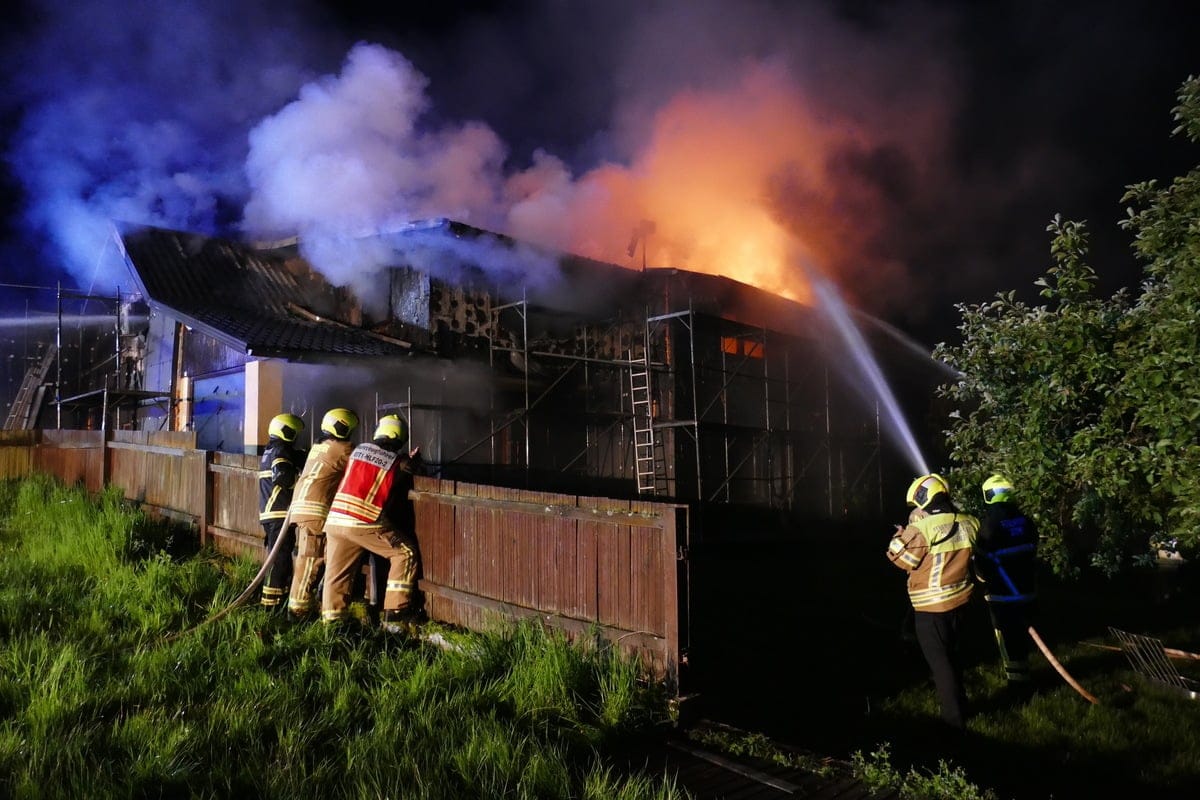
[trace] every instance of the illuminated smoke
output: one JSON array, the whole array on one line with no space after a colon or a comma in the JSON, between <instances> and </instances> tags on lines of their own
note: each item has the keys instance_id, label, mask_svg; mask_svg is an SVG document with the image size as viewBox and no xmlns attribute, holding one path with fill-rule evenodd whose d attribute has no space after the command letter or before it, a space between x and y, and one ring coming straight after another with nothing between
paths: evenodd
<instances>
[{"instance_id":1,"label":"illuminated smoke","mask_svg":"<svg viewBox=\"0 0 1200 800\"><path fill-rule=\"evenodd\" d=\"M857 286L887 286L886 296L902 303L907 266L888 244L899 217L920 206L911 187L933 180L955 94L951 71L932 53L941 27L929 14L880 14L866 26L850 24L819 7L746 0L733 16L722 2L620 2L568 9L551 2L520 18L496 17L441 46L456 96L475 96L496 120L454 119L433 105L434 86L401 51L377 43L347 47L334 26L314 27L300 17L310 4L214 0L193 4L42 1L24 37L14 95L22 105L22 124L10 153L29 200L27 222L46 236L81 285L117 283L122 276L98 271L110 218L216 234L243 232L258 239L300 234L305 253L336 283L366 290L379 266L411 257L404 239L364 242L362 237L399 230L410 221L444 216L522 239L630 266L671 266L723 274L799 298L807 293L803 277L790 264L807 257ZM553 265L543 257L525 262L485 242L449 260L498 267L505 280L552 281ZM574 148L533 147L539 121L568 118L595 104L593 132L580 131ZM562 68L557 90L545 93L534 75L514 67L523 56ZM519 153L498 132L524 116L524 138Z\"/></svg>"},{"instance_id":2,"label":"illuminated smoke","mask_svg":"<svg viewBox=\"0 0 1200 800\"><path fill-rule=\"evenodd\" d=\"M737 84L721 90L688 91L675 96L655 114L649 138L628 166L610 164L591 170L573 182L549 163L539 163L531 173L514 177L509 188L517 197L509 213L509 222L518 235L550 240L562 247L614 263L631 263L627 243L641 219L650 222L649 232L633 246L635 266L640 247L649 266L671 266L730 276L797 299L808 296L803 274L793 268L795 254L823 259L840 255L824 237L808 237L782 223L771 188L780 175L788 175L814 197L836 198L840 189L826 169L828 154L862 139L860 134L816 119L803 94L778 67L755 63L745 68ZM526 189L534 174L548 177L542 185Z\"/></svg>"},{"instance_id":3,"label":"illuminated smoke","mask_svg":"<svg viewBox=\"0 0 1200 800\"><path fill-rule=\"evenodd\" d=\"M24 190L23 229L36 233L45 249L44 275L65 269L79 286L105 291L129 279L101 257L110 254L113 219L212 233L232 231L247 193L244 171L247 130L262 116L280 107L312 73L301 59L318 57L328 46L303 32L291 4L221 0L187 3L40 0L28 4L23 27L14 18L5 41L6 96L19 125L11 136L7 161Z\"/></svg>"},{"instance_id":4,"label":"illuminated smoke","mask_svg":"<svg viewBox=\"0 0 1200 800\"><path fill-rule=\"evenodd\" d=\"M798 299L808 298L806 279L795 266L799 257L821 264L834 275L852 276L857 288L882 287L895 303L906 300L905 264L886 244L900 204L913 205L912 183L927 179L946 128L945 113L913 100L913 90L887 74L891 58L911 52L906 66L924 89L950 94L954 82L901 33L877 64L861 54L868 41L821 13L780 13L770 4L747 2L734 22L722 19L720 3L660 4L628 22L627 41L654 30L692 28L696 51L663 46L686 75L651 64L615 107L608 138L621 146L598 164L572 167L566 156L537 148L524 164L515 160L499 134L481 121L446 121L432 106L429 81L400 53L376 44L359 44L351 50L340 71L305 85L295 100L253 130L247 169L252 192L243 222L252 231L299 231L306 255L336 283L364 286L377 268L406 258L406 254L352 240L397 229L410 221L444 216L523 240L626 266L676 267L725 275ZM721 28L741 27L730 38L736 41L750 30L789 31L739 45L762 53L753 57L709 43ZM544 261L527 268L520 280L546 280ZM831 83L823 71L845 74L857 62L857 80Z\"/></svg>"}]
</instances>

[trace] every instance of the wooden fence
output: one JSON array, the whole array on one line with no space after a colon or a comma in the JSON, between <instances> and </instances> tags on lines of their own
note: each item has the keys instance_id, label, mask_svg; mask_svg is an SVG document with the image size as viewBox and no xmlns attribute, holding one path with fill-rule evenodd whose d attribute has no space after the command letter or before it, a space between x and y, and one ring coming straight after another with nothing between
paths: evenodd
<instances>
[{"instance_id":1,"label":"wooden fence","mask_svg":"<svg viewBox=\"0 0 1200 800\"><path fill-rule=\"evenodd\" d=\"M529 491L418 477L413 491L422 568L421 584L430 618L476 630L484 629L498 619L537 618L574 636L598 634L637 657L672 689L677 689L680 659L686 646L686 631L681 629L686 595L688 522L687 506ZM257 517L257 457L196 450L192 433L117 431L46 431L0 432L0 479L42 472L96 492L107 485L121 486L125 496L151 511L194 526L202 542L223 551L263 557L262 536Z\"/></svg>"}]
</instances>

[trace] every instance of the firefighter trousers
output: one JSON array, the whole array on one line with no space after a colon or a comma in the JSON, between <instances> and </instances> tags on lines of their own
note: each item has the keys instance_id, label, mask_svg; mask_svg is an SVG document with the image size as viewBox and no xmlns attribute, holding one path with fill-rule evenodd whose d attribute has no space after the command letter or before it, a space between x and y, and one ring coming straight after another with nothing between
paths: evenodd
<instances>
[{"instance_id":1,"label":"firefighter trousers","mask_svg":"<svg viewBox=\"0 0 1200 800\"><path fill-rule=\"evenodd\" d=\"M997 602L989 601L987 605L1007 681L1017 682L1029 680L1029 658L1032 648L1032 640L1028 633L1033 609L1032 603L1027 601L1007 602Z\"/></svg>"},{"instance_id":2,"label":"firefighter trousers","mask_svg":"<svg viewBox=\"0 0 1200 800\"><path fill-rule=\"evenodd\" d=\"M296 532L298 552L296 557L288 605L289 611L297 615L303 616L316 610L316 594L320 586L326 562L326 538L322 521L301 521L296 524Z\"/></svg>"},{"instance_id":3,"label":"firefighter trousers","mask_svg":"<svg viewBox=\"0 0 1200 800\"><path fill-rule=\"evenodd\" d=\"M967 712L967 703L960 660L958 635L963 609L960 607L946 612L915 612L915 631L920 648L931 670L943 721L952 728L964 729Z\"/></svg>"},{"instance_id":4,"label":"firefighter trousers","mask_svg":"<svg viewBox=\"0 0 1200 800\"><path fill-rule=\"evenodd\" d=\"M412 536L377 526L329 526L326 530L327 538L327 560L322 602L322 619L328 623L348 617L350 599L355 577L362 569L362 558L367 552L388 559L387 581L384 594L382 619L385 623L401 617L411 609L419 563L416 543Z\"/></svg>"},{"instance_id":5,"label":"firefighter trousers","mask_svg":"<svg viewBox=\"0 0 1200 800\"><path fill-rule=\"evenodd\" d=\"M283 540L279 545L279 550L263 581L261 596L261 604L268 609L276 609L280 607L291 586L293 567L293 553L295 542L295 525L291 523L286 531L282 530L284 519L274 519L261 522L265 535L265 548L268 555L282 536Z\"/></svg>"}]
</instances>

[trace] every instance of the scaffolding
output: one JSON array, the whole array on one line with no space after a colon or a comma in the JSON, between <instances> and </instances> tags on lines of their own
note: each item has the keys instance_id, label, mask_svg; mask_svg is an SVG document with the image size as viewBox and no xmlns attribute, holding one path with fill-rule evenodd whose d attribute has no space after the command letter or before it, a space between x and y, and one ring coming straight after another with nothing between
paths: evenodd
<instances>
[{"instance_id":1,"label":"scaffolding","mask_svg":"<svg viewBox=\"0 0 1200 800\"><path fill-rule=\"evenodd\" d=\"M57 356L57 347L50 344L26 371L17 394L12 403L5 421L4 430L27 430L33 427L41 409L47 387L46 382L51 365L55 363Z\"/></svg>"},{"instance_id":2,"label":"scaffolding","mask_svg":"<svg viewBox=\"0 0 1200 800\"><path fill-rule=\"evenodd\" d=\"M149 405L164 407L164 419L169 418L170 394L143 390L145 344L143 335L133 329L127 305L134 295L122 295L119 287L112 298L64 290L60 284L56 290L56 315L55 340L46 353L53 356L54 376L52 387L56 430L64 427L64 410L75 417L70 427L107 429L135 426L139 410ZM81 301L73 368L66 363L70 348L64 341L64 301ZM83 321L88 304L94 301L111 308L97 317L112 317L112 327L106 331L103 323L85 338ZM36 419L36 410L31 409L31 418ZM90 357L85 357L85 350L90 350Z\"/></svg>"},{"instance_id":3,"label":"scaffolding","mask_svg":"<svg viewBox=\"0 0 1200 800\"><path fill-rule=\"evenodd\" d=\"M439 424L436 448L440 467L450 476L486 445L491 480L520 475L528 488L542 488L549 473L578 478L581 484L607 480L624 483L632 496L690 502L749 505L835 517L863 511L883 512L883 476L879 412L853 415L858 429L849 431L834 409L838 402L827 366L804 350L797 338L695 311L690 301L685 309L664 312L579 325L571 342L554 349L534 347L530 340L530 319L536 312L523 292L519 300L492 304L490 295L483 298L491 324L486 328L487 361L495 377L514 367L516 378L495 378L485 432L455 452L443 452ZM403 399L376 403L376 414L399 412L409 416L415 442L418 436L413 413L453 414L464 409L441 402L414 403L412 385ZM545 433L546 444L535 443L534 430L549 431L567 417L582 424L563 437ZM555 394L572 391L567 401Z\"/></svg>"}]
</instances>

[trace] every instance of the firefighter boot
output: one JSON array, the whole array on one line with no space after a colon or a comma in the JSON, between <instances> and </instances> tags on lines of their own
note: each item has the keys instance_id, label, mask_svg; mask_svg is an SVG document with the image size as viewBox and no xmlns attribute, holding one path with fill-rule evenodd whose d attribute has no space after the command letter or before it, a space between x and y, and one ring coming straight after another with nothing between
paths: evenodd
<instances>
[{"instance_id":1,"label":"firefighter boot","mask_svg":"<svg viewBox=\"0 0 1200 800\"><path fill-rule=\"evenodd\" d=\"M391 633L396 633L417 637L423 617L419 610L411 606L407 606L399 609L385 610L382 615L381 626L384 631Z\"/></svg>"}]
</instances>

